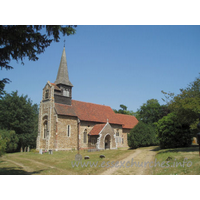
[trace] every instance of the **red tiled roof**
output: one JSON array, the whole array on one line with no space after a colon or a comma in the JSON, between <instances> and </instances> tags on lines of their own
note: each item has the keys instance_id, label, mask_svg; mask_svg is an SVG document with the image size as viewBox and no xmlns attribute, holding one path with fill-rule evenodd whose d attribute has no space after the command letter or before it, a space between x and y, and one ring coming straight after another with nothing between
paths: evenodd
<instances>
[{"instance_id":1,"label":"red tiled roof","mask_svg":"<svg viewBox=\"0 0 200 200\"><path fill-rule=\"evenodd\" d=\"M110 108L112 107L97 104L89 103L73 100L72 101L72 105L67 105L55 103L55 107L57 114L62 115L77 116L80 120L85 121L89 121L101 123L107 123L107 119L110 124L115 124L122 125L123 128L132 129L138 122L138 120L133 116L121 114L117 114Z\"/></svg>"},{"instance_id":2,"label":"red tiled roof","mask_svg":"<svg viewBox=\"0 0 200 200\"><path fill-rule=\"evenodd\" d=\"M117 115L119 120L121 121L122 125L122 127L128 129L132 129L136 124L137 126L138 121L135 116L122 114L115 114Z\"/></svg>"},{"instance_id":3,"label":"red tiled roof","mask_svg":"<svg viewBox=\"0 0 200 200\"><path fill-rule=\"evenodd\" d=\"M55 83L51 83L51 85L53 85L55 90L60 90L60 89Z\"/></svg>"},{"instance_id":4,"label":"red tiled roof","mask_svg":"<svg viewBox=\"0 0 200 200\"><path fill-rule=\"evenodd\" d=\"M78 101L72 100L72 107L74 107L76 113L80 120L87 121L91 121L95 122L106 123L108 119L109 121L109 123L117 124L121 124L121 123L111 108L112 107L97 104L89 103Z\"/></svg>"},{"instance_id":5,"label":"red tiled roof","mask_svg":"<svg viewBox=\"0 0 200 200\"><path fill-rule=\"evenodd\" d=\"M55 107L57 114L61 115L76 116L77 116L73 107L68 105L61 104L55 103Z\"/></svg>"},{"instance_id":6,"label":"red tiled roof","mask_svg":"<svg viewBox=\"0 0 200 200\"><path fill-rule=\"evenodd\" d=\"M105 124L96 124L89 133L89 135L99 135L100 131L104 128Z\"/></svg>"}]
</instances>

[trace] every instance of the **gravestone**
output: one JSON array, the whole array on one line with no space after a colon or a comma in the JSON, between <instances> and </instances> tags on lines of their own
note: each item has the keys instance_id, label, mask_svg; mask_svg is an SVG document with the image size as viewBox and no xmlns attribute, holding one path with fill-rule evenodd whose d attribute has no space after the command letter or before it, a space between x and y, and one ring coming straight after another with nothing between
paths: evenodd
<instances>
[{"instance_id":1,"label":"gravestone","mask_svg":"<svg viewBox=\"0 0 200 200\"><path fill-rule=\"evenodd\" d=\"M31 151L30 150L29 146L28 145L27 152Z\"/></svg>"},{"instance_id":2,"label":"gravestone","mask_svg":"<svg viewBox=\"0 0 200 200\"><path fill-rule=\"evenodd\" d=\"M80 154L76 154L75 156L75 160L78 161L82 160L82 156Z\"/></svg>"},{"instance_id":3,"label":"gravestone","mask_svg":"<svg viewBox=\"0 0 200 200\"><path fill-rule=\"evenodd\" d=\"M24 147L24 152L26 152L26 147Z\"/></svg>"},{"instance_id":4,"label":"gravestone","mask_svg":"<svg viewBox=\"0 0 200 200\"><path fill-rule=\"evenodd\" d=\"M39 149L39 154L43 154L42 149Z\"/></svg>"}]
</instances>

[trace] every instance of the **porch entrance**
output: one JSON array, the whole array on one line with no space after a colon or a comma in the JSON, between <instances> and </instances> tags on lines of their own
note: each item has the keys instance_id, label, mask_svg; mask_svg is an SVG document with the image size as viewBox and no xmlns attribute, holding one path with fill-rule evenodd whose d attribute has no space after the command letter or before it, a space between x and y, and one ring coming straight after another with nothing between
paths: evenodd
<instances>
[{"instance_id":1,"label":"porch entrance","mask_svg":"<svg viewBox=\"0 0 200 200\"><path fill-rule=\"evenodd\" d=\"M110 142L111 138L110 135L107 135L105 138L105 149L110 149L110 144L111 140Z\"/></svg>"}]
</instances>

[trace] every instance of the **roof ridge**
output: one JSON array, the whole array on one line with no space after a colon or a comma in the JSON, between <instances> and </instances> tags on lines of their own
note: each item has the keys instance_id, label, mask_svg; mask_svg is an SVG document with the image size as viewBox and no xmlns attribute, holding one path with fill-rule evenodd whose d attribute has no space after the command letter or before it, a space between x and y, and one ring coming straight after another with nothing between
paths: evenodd
<instances>
[{"instance_id":1,"label":"roof ridge","mask_svg":"<svg viewBox=\"0 0 200 200\"><path fill-rule=\"evenodd\" d=\"M96 105L108 107L112 109L110 106L99 104L95 103L87 102L76 100L71 100L74 101L84 103L86 103ZM113 112L114 112L114 111L113 110Z\"/></svg>"}]
</instances>

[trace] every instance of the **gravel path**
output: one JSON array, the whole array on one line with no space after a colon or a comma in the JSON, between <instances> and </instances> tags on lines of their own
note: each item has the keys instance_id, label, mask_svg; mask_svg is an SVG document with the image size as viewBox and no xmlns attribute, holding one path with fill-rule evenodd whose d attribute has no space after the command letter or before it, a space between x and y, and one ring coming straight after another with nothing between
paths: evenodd
<instances>
[{"instance_id":1,"label":"gravel path","mask_svg":"<svg viewBox=\"0 0 200 200\"><path fill-rule=\"evenodd\" d=\"M151 169L147 163L146 167L144 166L144 162L149 163L155 159L156 151L151 151L156 148L154 147L147 147L143 148L138 148L134 153L130 155L126 158L122 160L121 159L121 163L125 163L124 166L121 166L118 168L115 167L107 169L107 170L100 174L101 175L146 175L151 174ZM139 163L142 166L138 167L137 167L134 165L131 167L131 161L133 158L133 162ZM129 161L130 162L127 166L130 166L126 168L126 163ZM120 163L118 164L120 165Z\"/></svg>"}]
</instances>

